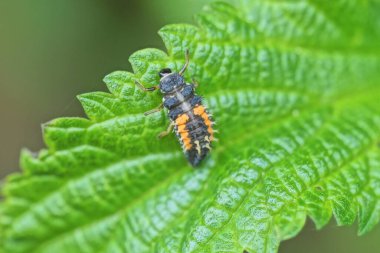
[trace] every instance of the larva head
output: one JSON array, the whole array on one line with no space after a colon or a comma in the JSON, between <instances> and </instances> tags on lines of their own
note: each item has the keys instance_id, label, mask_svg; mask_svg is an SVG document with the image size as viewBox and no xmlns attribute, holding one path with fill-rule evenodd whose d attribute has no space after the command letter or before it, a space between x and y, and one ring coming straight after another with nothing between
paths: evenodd
<instances>
[{"instance_id":1,"label":"larva head","mask_svg":"<svg viewBox=\"0 0 380 253\"><path fill-rule=\"evenodd\" d=\"M167 68L163 69L159 72L160 79L160 83L159 87L162 93L170 93L179 88L185 85L185 82L183 77L178 73L173 73L171 69Z\"/></svg>"}]
</instances>

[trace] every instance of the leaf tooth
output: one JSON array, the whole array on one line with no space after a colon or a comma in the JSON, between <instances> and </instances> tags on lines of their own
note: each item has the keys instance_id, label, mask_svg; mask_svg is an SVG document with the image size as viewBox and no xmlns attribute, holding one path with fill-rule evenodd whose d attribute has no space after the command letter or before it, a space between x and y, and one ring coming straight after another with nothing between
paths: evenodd
<instances>
[{"instance_id":1,"label":"leaf tooth","mask_svg":"<svg viewBox=\"0 0 380 253\"><path fill-rule=\"evenodd\" d=\"M155 86L159 79L158 73L162 68L171 67L173 66L166 66L162 65L162 61L168 61L168 55L161 50L151 48L145 49L137 51L129 57L129 61L131 64L136 77L139 77L143 83L148 83Z\"/></svg>"},{"instance_id":2,"label":"leaf tooth","mask_svg":"<svg viewBox=\"0 0 380 253\"><path fill-rule=\"evenodd\" d=\"M116 96L120 97L121 96L127 96L134 95L134 89L133 80L134 76L132 73L124 71L115 71L110 74L106 75L103 80L104 82L107 86L110 92Z\"/></svg>"},{"instance_id":3,"label":"leaf tooth","mask_svg":"<svg viewBox=\"0 0 380 253\"><path fill-rule=\"evenodd\" d=\"M377 196L373 196L370 194L366 194L361 200L361 204L359 210L359 226L358 235L363 235L369 232L370 231L379 223L380 219L380 202L378 197Z\"/></svg>"},{"instance_id":4,"label":"leaf tooth","mask_svg":"<svg viewBox=\"0 0 380 253\"><path fill-rule=\"evenodd\" d=\"M180 25L167 25L160 29L159 34L163 40L168 51L171 56L181 60L183 63L184 55L184 51L188 49L190 51L190 55L191 55L193 59L196 52L196 48L200 46L197 42L202 39L201 35L200 35L202 31L197 27L193 25L184 24ZM209 44L204 46L209 47ZM187 37L185 40L183 36Z\"/></svg>"}]
</instances>

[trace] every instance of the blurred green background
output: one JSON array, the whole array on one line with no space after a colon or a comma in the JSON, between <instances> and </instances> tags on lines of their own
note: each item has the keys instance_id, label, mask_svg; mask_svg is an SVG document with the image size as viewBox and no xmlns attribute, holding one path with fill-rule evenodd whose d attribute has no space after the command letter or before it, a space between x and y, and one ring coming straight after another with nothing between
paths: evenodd
<instances>
[{"instance_id":1,"label":"blurred green background","mask_svg":"<svg viewBox=\"0 0 380 253\"><path fill-rule=\"evenodd\" d=\"M171 23L194 23L192 18L208 0L81 0L52 1L48 0L0 0L0 154L0 178L19 169L18 164L20 149L26 147L35 152L44 147L41 132L41 124L59 116L83 116L83 111L75 98L77 94L98 90L106 90L101 80L105 75L115 70L131 70L128 60L129 55L135 51L147 47L164 48L157 32L163 25ZM317 232L310 221L301 235L282 244L280 249L281 253L316 252L330 253L335 252L355 253L380 252L379 245L380 227L366 236L358 238L356 234L356 227L346 228L338 228L333 222L321 232Z\"/></svg>"}]
</instances>

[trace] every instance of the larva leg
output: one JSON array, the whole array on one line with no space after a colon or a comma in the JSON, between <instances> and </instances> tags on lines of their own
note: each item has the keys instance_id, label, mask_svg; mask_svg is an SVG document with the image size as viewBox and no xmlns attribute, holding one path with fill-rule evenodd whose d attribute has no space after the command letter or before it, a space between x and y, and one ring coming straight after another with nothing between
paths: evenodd
<instances>
[{"instance_id":1,"label":"larva leg","mask_svg":"<svg viewBox=\"0 0 380 253\"><path fill-rule=\"evenodd\" d=\"M186 49L185 54L185 64L181 70L180 69L179 75L181 75L182 76L186 70L189 65L190 60L189 51L190 50Z\"/></svg>"},{"instance_id":2,"label":"larva leg","mask_svg":"<svg viewBox=\"0 0 380 253\"><path fill-rule=\"evenodd\" d=\"M163 103L161 103L158 107L148 111L144 113L145 116L158 112L162 110L163 108Z\"/></svg>"},{"instance_id":3,"label":"larva leg","mask_svg":"<svg viewBox=\"0 0 380 253\"><path fill-rule=\"evenodd\" d=\"M198 88L199 87L199 83L197 82L198 81L193 78L192 79L192 80L192 81L195 88Z\"/></svg>"},{"instance_id":4,"label":"larva leg","mask_svg":"<svg viewBox=\"0 0 380 253\"><path fill-rule=\"evenodd\" d=\"M171 122L168 127L166 131L161 132L158 136L159 139L160 137L160 139L166 136L171 133L174 127L174 122Z\"/></svg>"},{"instance_id":5,"label":"larva leg","mask_svg":"<svg viewBox=\"0 0 380 253\"><path fill-rule=\"evenodd\" d=\"M151 92L156 90L159 89L159 86L154 86L146 88L144 85L137 81L135 81L135 83L137 86L138 87L143 91L147 92Z\"/></svg>"}]
</instances>

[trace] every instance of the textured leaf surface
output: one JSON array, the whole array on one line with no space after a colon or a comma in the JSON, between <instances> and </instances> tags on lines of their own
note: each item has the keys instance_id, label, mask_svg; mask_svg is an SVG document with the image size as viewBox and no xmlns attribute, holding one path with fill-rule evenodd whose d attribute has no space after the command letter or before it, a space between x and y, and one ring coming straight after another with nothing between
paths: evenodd
<instances>
[{"instance_id":1,"label":"textured leaf surface","mask_svg":"<svg viewBox=\"0 0 380 253\"><path fill-rule=\"evenodd\" d=\"M22 174L10 176L3 190L5 200L1 205L0 248L5 252L201 252L276 252L280 242L296 235L302 228L308 215L320 229L334 216L339 225L351 225L358 218L360 235L370 231L380 220L380 74L380 4L375 0L353 0L265 1L243 0L234 7L224 3L213 4L197 17L198 26L186 25L168 25L160 31L169 54L153 49L140 50L129 58L135 74L122 71L112 73L104 79L110 93L96 92L80 95L79 99L89 119L65 118L53 120L44 126L44 137L47 148L36 157L25 150L21 157ZM148 86L158 83L157 72L164 67L178 69L182 66L185 48L190 50L192 61L186 77L195 77L201 85L197 91L203 95L218 124L219 141L208 160L197 171L189 167L173 135L159 142L155 136L167 126L168 120L164 112L146 118L142 113L158 105L161 99L160 94L145 94L135 87L134 80L138 79Z\"/></svg>"}]
</instances>

